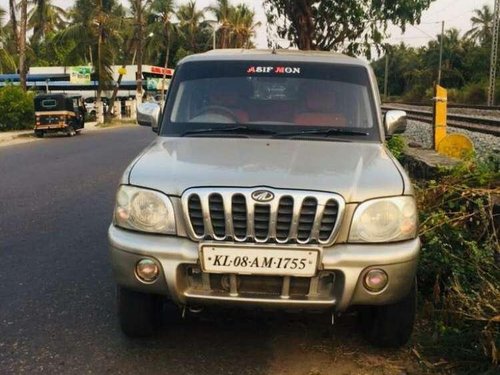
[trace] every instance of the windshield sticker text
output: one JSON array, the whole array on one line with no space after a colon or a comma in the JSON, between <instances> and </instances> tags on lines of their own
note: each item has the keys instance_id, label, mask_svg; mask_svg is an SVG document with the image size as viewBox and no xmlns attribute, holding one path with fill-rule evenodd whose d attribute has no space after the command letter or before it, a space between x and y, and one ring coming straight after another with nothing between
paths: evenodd
<instances>
[{"instance_id":1,"label":"windshield sticker text","mask_svg":"<svg viewBox=\"0 0 500 375\"><path fill-rule=\"evenodd\" d=\"M300 74L301 72L301 68L299 67L295 67L275 66L277 67L271 66L264 67L262 66L252 66L247 69L247 74L271 73L278 74Z\"/></svg>"}]
</instances>

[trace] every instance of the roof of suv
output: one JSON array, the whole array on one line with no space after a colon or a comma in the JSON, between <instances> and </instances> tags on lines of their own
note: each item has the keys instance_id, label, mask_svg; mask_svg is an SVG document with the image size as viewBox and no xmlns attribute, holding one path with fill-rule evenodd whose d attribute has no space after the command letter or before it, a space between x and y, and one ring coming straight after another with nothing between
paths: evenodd
<instances>
[{"instance_id":1,"label":"roof of suv","mask_svg":"<svg viewBox=\"0 0 500 375\"><path fill-rule=\"evenodd\" d=\"M311 62L326 63L343 64L364 66L368 66L368 63L360 59L337 53L322 51L311 51L291 50L279 49L275 50L265 49L216 49L203 53L189 56L183 59L180 63L199 61L268 61L299 62Z\"/></svg>"}]
</instances>

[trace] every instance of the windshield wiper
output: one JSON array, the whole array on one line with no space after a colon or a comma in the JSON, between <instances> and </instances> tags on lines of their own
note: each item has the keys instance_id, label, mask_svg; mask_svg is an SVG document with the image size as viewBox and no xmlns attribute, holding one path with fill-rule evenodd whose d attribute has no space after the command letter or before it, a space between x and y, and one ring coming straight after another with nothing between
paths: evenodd
<instances>
[{"instance_id":1,"label":"windshield wiper","mask_svg":"<svg viewBox=\"0 0 500 375\"><path fill-rule=\"evenodd\" d=\"M340 135L353 136L361 135L363 136L367 136L370 134L367 132L341 129L333 128L328 129L315 129L298 131L294 132L280 133L276 134L276 137L291 137L310 136L310 135L317 136L315 135L322 136Z\"/></svg>"},{"instance_id":2,"label":"windshield wiper","mask_svg":"<svg viewBox=\"0 0 500 375\"><path fill-rule=\"evenodd\" d=\"M278 134L275 131L259 128L250 127L242 125L240 126L229 127L215 128L207 128L203 129L189 130L181 134L181 137L190 135L220 133L229 133L251 135L274 135Z\"/></svg>"}]
</instances>

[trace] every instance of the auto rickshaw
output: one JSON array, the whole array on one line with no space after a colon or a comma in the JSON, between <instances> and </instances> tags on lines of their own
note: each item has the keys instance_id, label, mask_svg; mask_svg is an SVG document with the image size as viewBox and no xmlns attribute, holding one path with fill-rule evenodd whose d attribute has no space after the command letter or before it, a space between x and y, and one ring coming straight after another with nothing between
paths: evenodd
<instances>
[{"instance_id":1,"label":"auto rickshaw","mask_svg":"<svg viewBox=\"0 0 500 375\"><path fill-rule=\"evenodd\" d=\"M84 127L84 120L85 108L81 96L69 96L66 94L41 94L36 96L34 100L36 121L34 128L35 136L42 137L46 134L63 132L68 136L73 136L79 133Z\"/></svg>"}]
</instances>

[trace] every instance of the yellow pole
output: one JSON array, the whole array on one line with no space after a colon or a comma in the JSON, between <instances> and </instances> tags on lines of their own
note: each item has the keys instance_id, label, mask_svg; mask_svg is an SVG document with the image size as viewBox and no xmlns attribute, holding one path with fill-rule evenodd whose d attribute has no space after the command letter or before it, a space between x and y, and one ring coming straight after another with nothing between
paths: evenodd
<instances>
[{"instance_id":1,"label":"yellow pole","mask_svg":"<svg viewBox=\"0 0 500 375\"><path fill-rule=\"evenodd\" d=\"M446 137L447 131L447 90L439 85L436 85L435 91L434 104L434 127L433 147L437 152L440 142Z\"/></svg>"}]
</instances>

